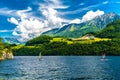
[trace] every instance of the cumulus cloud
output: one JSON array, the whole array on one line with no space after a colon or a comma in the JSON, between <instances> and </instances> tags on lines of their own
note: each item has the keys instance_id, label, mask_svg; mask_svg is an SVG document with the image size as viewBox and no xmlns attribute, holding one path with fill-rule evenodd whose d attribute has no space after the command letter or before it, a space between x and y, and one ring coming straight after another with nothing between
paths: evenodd
<instances>
[{"instance_id":1,"label":"cumulus cloud","mask_svg":"<svg viewBox=\"0 0 120 80\"><path fill-rule=\"evenodd\" d=\"M18 20L17 20L13 17L12 17L8 19L8 21L14 24L18 25Z\"/></svg>"},{"instance_id":2,"label":"cumulus cloud","mask_svg":"<svg viewBox=\"0 0 120 80\"><path fill-rule=\"evenodd\" d=\"M104 11L100 11L100 10L95 11L95 12L91 10L92 11L88 11L82 18L82 22L83 22L91 20L96 17L104 14Z\"/></svg>"},{"instance_id":3,"label":"cumulus cloud","mask_svg":"<svg viewBox=\"0 0 120 80\"><path fill-rule=\"evenodd\" d=\"M47 24L47 22L44 22L37 19L31 18L27 19L29 18L25 19L21 19L20 23L19 21L18 23L15 29L14 29L12 34L15 36L19 36L19 38L20 36L19 41L23 42L28 40L34 37L38 36L43 32L51 29L49 27L45 27Z\"/></svg>"},{"instance_id":4,"label":"cumulus cloud","mask_svg":"<svg viewBox=\"0 0 120 80\"><path fill-rule=\"evenodd\" d=\"M28 9L16 11L14 12L19 18L20 19L13 17L9 18L8 21L12 23L17 25L13 32L14 37L15 36L19 36L19 38L20 36L19 41L23 42L28 40L39 35L44 32L53 28L60 27L64 24L61 23L65 23L69 21L70 20L67 20L63 18L60 18L62 17L58 14L59 12L55 9L64 9L69 7L67 6L62 5L62 3L58 0L43 0L47 3L41 4L39 4L39 12L43 14L41 15L45 18L44 19L39 17L35 17L31 12L32 12L32 8L30 7L26 8Z\"/></svg>"},{"instance_id":5,"label":"cumulus cloud","mask_svg":"<svg viewBox=\"0 0 120 80\"><path fill-rule=\"evenodd\" d=\"M83 19L78 19L78 18L70 21L70 23L78 23L76 24L84 22L91 20L96 17L104 14L104 11L102 11L98 10L94 12L94 11L91 10L87 12L82 18Z\"/></svg>"},{"instance_id":6,"label":"cumulus cloud","mask_svg":"<svg viewBox=\"0 0 120 80\"><path fill-rule=\"evenodd\" d=\"M63 22L68 22L69 21L63 18L61 18L61 16L59 15L59 12L56 9L65 9L65 8L68 8L68 6L64 6L64 5L62 5L62 3L59 0L50 0L50 2L49 1L47 1L49 3L49 5L46 5L46 4L40 4L40 6L39 9L42 14L44 16L48 23L49 23L49 27L52 27L53 28L53 27L59 27L62 26L62 24ZM50 3L51 2L51 3Z\"/></svg>"},{"instance_id":7,"label":"cumulus cloud","mask_svg":"<svg viewBox=\"0 0 120 80\"><path fill-rule=\"evenodd\" d=\"M77 18L69 22L72 23L77 23L77 24L81 23L81 20Z\"/></svg>"}]
</instances>

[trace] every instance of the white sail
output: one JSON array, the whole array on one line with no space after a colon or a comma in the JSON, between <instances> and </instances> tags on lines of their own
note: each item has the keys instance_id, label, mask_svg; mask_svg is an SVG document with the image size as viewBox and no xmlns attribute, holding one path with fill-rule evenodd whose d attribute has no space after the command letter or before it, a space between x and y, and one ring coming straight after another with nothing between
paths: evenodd
<instances>
[{"instance_id":1,"label":"white sail","mask_svg":"<svg viewBox=\"0 0 120 80\"><path fill-rule=\"evenodd\" d=\"M106 56L104 55L102 57L104 60Z\"/></svg>"},{"instance_id":2,"label":"white sail","mask_svg":"<svg viewBox=\"0 0 120 80\"><path fill-rule=\"evenodd\" d=\"M41 60L42 59L41 52L39 54L39 60Z\"/></svg>"}]
</instances>

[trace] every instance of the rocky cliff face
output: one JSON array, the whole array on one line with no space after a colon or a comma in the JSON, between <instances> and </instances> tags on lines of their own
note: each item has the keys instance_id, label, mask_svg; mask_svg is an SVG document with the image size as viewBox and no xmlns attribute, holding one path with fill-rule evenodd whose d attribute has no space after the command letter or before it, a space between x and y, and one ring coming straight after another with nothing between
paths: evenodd
<instances>
[{"instance_id":1,"label":"rocky cliff face","mask_svg":"<svg viewBox=\"0 0 120 80\"><path fill-rule=\"evenodd\" d=\"M0 56L0 60L11 59L15 58L14 57L12 52L7 49L6 49L2 51L1 50Z\"/></svg>"}]
</instances>

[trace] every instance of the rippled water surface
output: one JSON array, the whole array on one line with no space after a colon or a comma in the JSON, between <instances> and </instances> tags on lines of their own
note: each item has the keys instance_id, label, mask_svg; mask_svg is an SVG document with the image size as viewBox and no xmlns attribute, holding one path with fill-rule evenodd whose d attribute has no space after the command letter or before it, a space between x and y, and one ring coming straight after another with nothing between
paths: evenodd
<instances>
[{"instance_id":1,"label":"rippled water surface","mask_svg":"<svg viewBox=\"0 0 120 80\"><path fill-rule=\"evenodd\" d=\"M36 56L16 56L14 60L10 60L0 61L0 80L120 80L120 56L108 56L106 60L101 60L100 58L102 57L98 56L48 56L42 57L42 60L38 60L38 57Z\"/></svg>"}]
</instances>

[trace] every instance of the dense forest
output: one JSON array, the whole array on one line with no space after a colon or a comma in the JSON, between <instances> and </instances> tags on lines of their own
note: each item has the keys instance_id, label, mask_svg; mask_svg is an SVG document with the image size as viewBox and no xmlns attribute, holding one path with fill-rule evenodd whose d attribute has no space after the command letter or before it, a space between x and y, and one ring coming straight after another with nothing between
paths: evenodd
<instances>
[{"instance_id":1,"label":"dense forest","mask_svg":"<svg viewBox=\"0 0 120 80\"><path fill-rule=\"evenodd\" d=\"M27 42L26 45L22 45L24 46L17 48L15 45L12 49L15 55L23 56L25 55L34 56L32 55L36 56L39 55L39 54L41 51L42 55L47 55L45 56L50 55L101 55L101 52L104 50L105 51L107 55L120 55L120 40L119 38L115 38L107 41L102 40L104 41L93 42L91 43L79 43L82 41L73 41L73 43L66 43L71 39L66 39L66 41L51 41L52 38L45 36L41 36L39 37L38 37L40 42L38 42L38 40L36 38ZM41 40L42 38L42 42L41 44ZM89 41L87 40L86 40L87 42ZM48 39L47 41L45 40Z\"/></svg>"}]
</instances>

